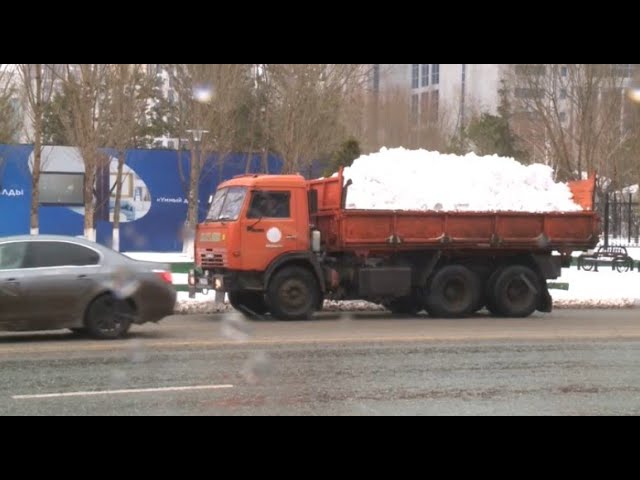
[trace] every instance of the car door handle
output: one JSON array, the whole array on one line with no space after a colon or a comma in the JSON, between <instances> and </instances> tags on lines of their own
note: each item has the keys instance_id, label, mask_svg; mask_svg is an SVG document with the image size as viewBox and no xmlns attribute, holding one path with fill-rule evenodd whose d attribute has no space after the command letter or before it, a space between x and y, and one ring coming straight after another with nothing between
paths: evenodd
<instances>
[{"instance_id":1,"label":"car door handle","mask_svg":"<svg viewBox=\"0 0 640 480\"><path fill-rule=\"evenodd\" d=\"M81 274L77 276L77 279L81 280L84 279L88 278L88 275L84 274Z\"/></svg>"},{"instance_id":2,"label":"car door handle","mask_svg":"<svg viewBox=\"0 0 640 480\"><path fill-rule=\"evenodd\" d=\"M247 229L247 231L257 233L264 232L264 229L260 229L250 226L248 226Z\"/></svg>"}]
</instances>

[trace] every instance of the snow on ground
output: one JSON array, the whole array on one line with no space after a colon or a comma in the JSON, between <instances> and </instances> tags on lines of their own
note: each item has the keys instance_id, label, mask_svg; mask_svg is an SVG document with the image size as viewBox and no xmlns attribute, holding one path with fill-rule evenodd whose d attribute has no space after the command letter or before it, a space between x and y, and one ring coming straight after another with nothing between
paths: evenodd
<instances>
[{"instance_id":1,"label":"snow on ground","mask_svg":"<svg viewBox=\"0 0 640 480\"><path fill-rule=\"evenodd\" d=\"M569 283L569 291L557 290L550 290L551 294L554 299L554 305L558 308L625 308L640 306L640 275L637 271L622 273L612 271L611 267L601 266L598 272L590 272L578 271L577 268L563 269L563 274L556 282Z\"/></svg>"},{"instance_id":2,"label":"snow on ground","mask_svg":"<svg viewBox=\"0 0 640 480\"><path fill-rule=\"evenodd\" d=\"M568 185L554 182L551 168L541 164L523 165L511 158L492 156L480 157L473 153L462 156L443 154L424 150L390 149L383 148L380 152L362 156L344 171L345 182L351 179L353 183L347 192L347 209L382 209L436 211L517 211L539 212L560 211L578 211L582 208L573 202L571 192Z\"/></svg>"},{"instance_id":3,"label":"snow on ground","mask_svg":"<svg viewBox=\"0 0 640 480\"><path fill-rule=\"evenodd\" d=\"M163 263L193 263L193 257L184 254L179 252L160 253L154 252L126 252L122 254L136 260Z\"/></svg>"},{"instance_id":4,"label":"snow on ground","mask_svg":"<svg viewBox=\"0 0 640 480\"><path fill-rule=\"evenodd\" d=\"M618 273L603 267L599 273L579 271L575 268L563 269L563 275L552 283L569 283L569 290L550 289L554 303L554 308L595 308L608 309L640 307L640 273L636 272ZM197 294L196 299L189 299L187 292L179 292L176 312L185 314L192 313L215 313L233 311L231 305L215 305L213 291L206 295ZM343 302L325 301L324 311L384 311L381 306L362 301L347 301Z\"/></svg>"}]
</instances>

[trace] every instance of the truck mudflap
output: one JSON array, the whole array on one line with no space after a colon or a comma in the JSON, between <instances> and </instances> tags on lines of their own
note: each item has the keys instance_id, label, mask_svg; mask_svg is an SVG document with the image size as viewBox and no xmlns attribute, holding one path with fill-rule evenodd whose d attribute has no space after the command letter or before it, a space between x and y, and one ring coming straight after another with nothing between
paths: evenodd
<instances>
[{"instance_id":1,"label":"truck mudflap","mask_svg":"<svg viewBox=\"0 0 640 480\"><path fill-rule=\"evenodd\" d=\"M553 301L545 281L539 300L537 310L544 313L551 313L553 309Z\"/></svg>"},{"instance_id":2,"label":"truck mudflap","mask_svg":"<svg viewBox=\"0 0 640 480\"><path fill-rule=\"evenodd\" d=\"M214 299L214 303L220 305L225 303L225 297L226 295L224 291L220 291L216 290L215 293Z\"/></svg>"}]
</instances>

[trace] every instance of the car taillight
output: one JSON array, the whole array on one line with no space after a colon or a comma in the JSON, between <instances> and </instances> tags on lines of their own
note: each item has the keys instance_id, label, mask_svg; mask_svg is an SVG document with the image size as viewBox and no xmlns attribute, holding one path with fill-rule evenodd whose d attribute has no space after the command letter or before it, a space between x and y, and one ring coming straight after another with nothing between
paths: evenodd
<instances>
[{"instance_id":1,"label":"car taillight","mask_svg":"<svg viewBox=\"0 0 640 480\"><path fill-rule=\"evenodd\" d=\"M173 283L172 274L170 271L155 271L156 275L158 275L164 282L168 284L172 284Z\"/></svg>"}]
</instances>

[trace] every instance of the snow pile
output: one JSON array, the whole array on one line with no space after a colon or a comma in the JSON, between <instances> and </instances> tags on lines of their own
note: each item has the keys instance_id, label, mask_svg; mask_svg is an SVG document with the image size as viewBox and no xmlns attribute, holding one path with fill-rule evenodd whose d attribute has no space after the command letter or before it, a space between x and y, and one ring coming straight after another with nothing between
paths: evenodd
<instances>
[{"instance_id":1,"label":"snow pile","mask_svg":"<svg viewBox=\"0 0 640 480\"><path fill-rule=\"evenodd\" d=\"M195 299L190 299L187 293L183 292L179 292L174 314L180 315L199 314L212 314L236 312L229 303L219 304L215 304L213 294L206 295L198 294ZM385 311L382 306L364 301L331 301L327 300L324 305L323 312L362 312Z\"/></svg>"},{"instance_id":2,"label":"snow pile","mask_svg":"<svg viewBox=\"0 0 640 480\"><path fill-rule=\"evenodd\" d=\"M556 292L552 293L554 309L623 309L640 307L640 300L627 297L609 298L578 298L563 294L561 290Z\"/></svg>"},{"instance_id":3,"label":"snow pile","mask_svg":"<svg viewBox=\"0 0 640 480\"><path fill-rule=\"evenodd\" d=\"M211 298L206 301L201 301L188 299L186 300L178 300L174 312L175 315L186 315L209 314L214 314L234 312L235 310L228 304L216 304Z\"/></svg>"},{"instance_id":4,"label":"snow pile","mask_svg":"<svg viewBox=\"0 0 640 480\"><path fill-rule=\"evenodd\" d=\"M594 298L582 298L561 290L553 290L552 293L554 309L615 309L636 308L640 307L640 299L628 297ZM231 313L236 311L228 304L215 304L210 296L209 298L183 299L178 300L175 310L175 315L210 314ZM386 311L382 306L364 301L326 301L322 312L381 312Z\"/></svg>"},{"instance_id":5,"label":"snow pile","mask_svg":"<svg viewBox=\"0 0 640 480\"><path fill-rule=\"evenodd\" d=\"M350 179L353 183L348 190L346 203L347 209L446 211L491 211L566 212L583 210L573 200L568 185L554 182L552 168L541 164L525 166L511 158L492 156L481 157L473 153L462 156L443 154L424 150L390 149L383 148L380 152L360 157L344 171L345 183Z\"/></svg>"}]
</instances>

